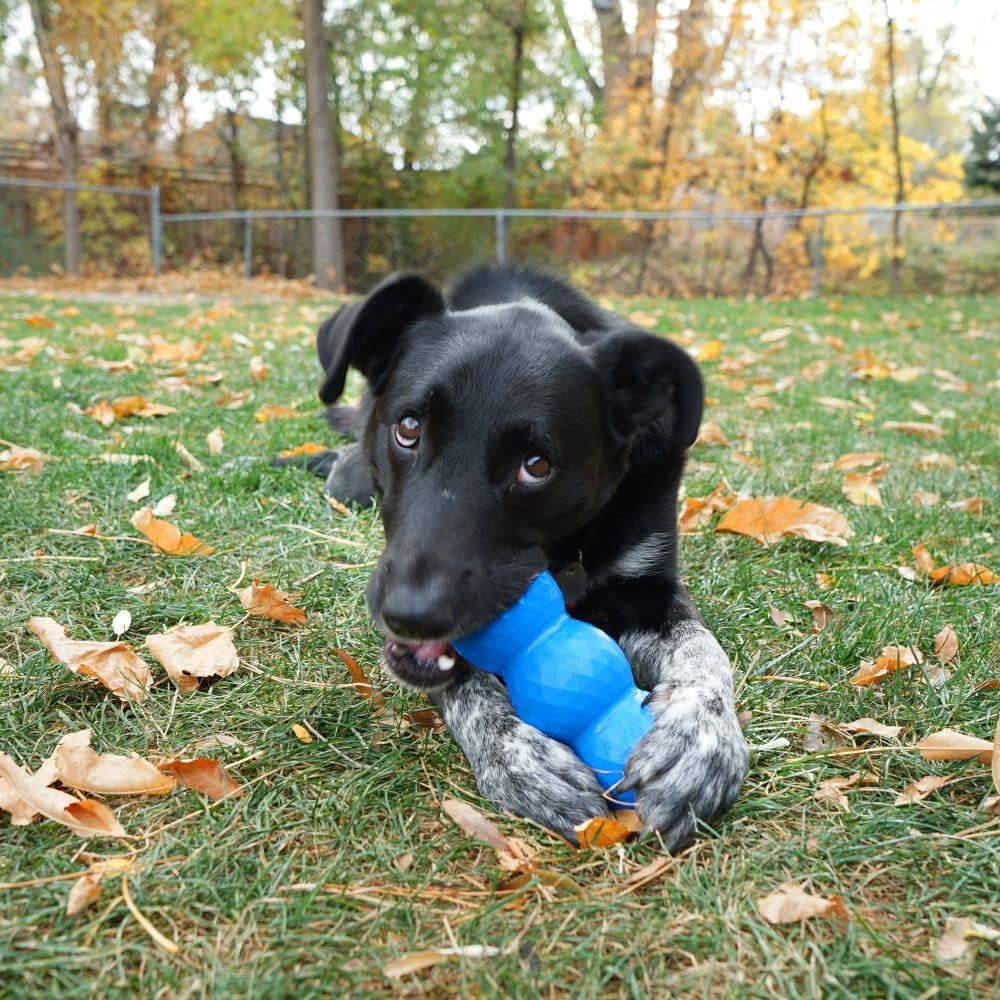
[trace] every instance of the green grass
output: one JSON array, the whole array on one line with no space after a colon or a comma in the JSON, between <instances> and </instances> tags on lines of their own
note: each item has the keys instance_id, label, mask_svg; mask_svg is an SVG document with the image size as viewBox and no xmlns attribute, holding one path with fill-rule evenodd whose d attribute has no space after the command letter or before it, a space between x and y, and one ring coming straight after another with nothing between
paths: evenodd
<instances>
[{"instance_id":1,"label":"green grass","mask_svg":"<svg viewBox=\"0 0 1000 1000\"><path fill-rule=\"evenodd\" d=\"M772 549L708 530L684 538L682 565L704 616L735 660L740 708L752 713L746 736L755 745L785 737L789 746L754 755L745 791L735 808L649 887L623 896L617 884L658 853L651 840L586 855L513 818L496 817L503 830L534 843L545 868L571 875L582 897L531 884L514 899L492 893L502 877L492 851L463 835L439 809L441 796L458 796L484 809L465 761L447 735L383 724L350 687L333 647L350 650L376 679L379 639L365 614L364 584L382 537L374 515L332 513L314 478L264 461L280 448L326 437L317 417L312 330L327 306L320 302L255 301L205 317L205 305L119 306L97 303L23 297L0 299L0 338L46 337L49 346L28 365L0 371L0 437L52 456L40 473L0 474L0 654L14 669L0 678L0 747L35 768L65 732L91 726L99 751L189 756L200 739L225 732L239 743L208 748L248 785L245 796L210 805L194 791L108 802L135 839L125 844L80 838L51 822L0 827L0 883L34 883L0 890L0 996L264 997L412 993L515 996L984 997L995 994L1000 961L987 942L974 942L967 963L939 964L931 951L949 916L1000 926L999 819L981 810L992 783L980 763L925 763L913 752L895 748L846 761L802 749L809 714L841 722L865 716L906 727L900 745L947 726L991 738L998 716L1000 624L995 587L930 588L896 573L920 541L942 562L977 560L997 569L997 361L1000 309L994 299L845 300L838 302L629 302L658 331L724 341L722 355L704 365L713 416L730 439L730 448L696 446L687 482L689 495L704 495L721 479L752 495L788 493L846 513L856 533L846 549L791 539ZM110 619L122 608L132 612L131 642L181 621L235 624L242 669L206 690L179 697L161 675L147 703L128 707L53 662L24 624L31 615L53 615L77 638L110 639ZM122 359L152 332L211 338L202 364L225 378L174 396L155 384L172 366L141 364L135 373L109 374L92 366L93 358ZM918 667L863 690L848 683L859 662L892 641L912 642L931 658L933 638L946 622L957 629L962 650L943 689L931 688ZM106 879L101 902L75 918L63 913L70 881L33 882L82 870L91 856L138 852L128 885L138 908L183 950L170 958L125 908L117 879ZM129 490L150 474L153 499L176 492L174 522L216 547L208 558L170 558L131 540ZM756 900L788 880L843 899L851 919L772 928L757 913ZM243 616L230 585L255 576L300 594L310 622L299 630ZM853 508L840 493L840 474L818 467L847 451L885 451L884 508ZM396 984L382 975L383 964L408 952L447 945L513 946L500 958L450 961ZM105 429L73 408L133 393L176 406L178 413L155 420L132 418ZM850 790L850 814L813 799L819 781L869 766L878 782ZM854 352L866 346L880 360L921 368L914 382L853 380ZM879 429L885 420L923 420L912 404L927 406L947 433L934 443ZM956 778L921 804L894 807L897 791L929 772ZM828 602L839 618L812 642L805 599ZM297 405L304 418L255 424L253 412L267 402ZM945 507L947 501L977 496L988 500L980 517ZM127 467L98 460L107 451L149 455L152 461ZM121 541L49 533L90 523ZM290 730L305 719L330 742L299 743ZM216 407L223 390L253 392L242 409ZM396 714L420 703L379 682ZM217 425L225 432L225 454L210 456L204 436ZM910 498L916 488L942 494L940 505L920 510ZM952 455L957 468L919 468L929 451ZM253 383L247 369L252 354L264 356L271 376ZM177 456L179 439L207 466L194 473ZM793 331L783 343L761 343L760 333L783 325ZM947 390L939 367L970 383L969 392ZM54 329L32 329L23 320L36 312L54 320ZM796 615L781 629L768 616L773 605ZM812 383L798 373L813 362L828 363ZM846 398L849 409L824 409L819 396ZM774 400L773 411L747 408L757 394ZM350 894L323 889L332 882L369 888ZM782 393L770 391L787 374L796 378ZM761 674L829 684L828 690ZM830 589L819 589L816 573L832 575Z\"/></svg>"}]
</instances>

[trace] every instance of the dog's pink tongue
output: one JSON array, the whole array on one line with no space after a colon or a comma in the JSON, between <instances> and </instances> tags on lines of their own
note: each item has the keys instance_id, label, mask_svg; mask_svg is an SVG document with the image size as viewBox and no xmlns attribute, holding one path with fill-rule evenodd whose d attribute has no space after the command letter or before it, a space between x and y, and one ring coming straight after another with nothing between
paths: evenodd
<instances>
[{"instance_id":1,"label":"dog's pink tongue","mask_svg":"<svg viewBox=\"0 0 1000 1000\"><path fill-rule=\"evenodd\" d=\"M422 643L411 648L414 655L417 659L432 662L436 662L439 657L444 654L449 652L451 648L447 641L434 641Z\"/></svg>"}]
</instances>

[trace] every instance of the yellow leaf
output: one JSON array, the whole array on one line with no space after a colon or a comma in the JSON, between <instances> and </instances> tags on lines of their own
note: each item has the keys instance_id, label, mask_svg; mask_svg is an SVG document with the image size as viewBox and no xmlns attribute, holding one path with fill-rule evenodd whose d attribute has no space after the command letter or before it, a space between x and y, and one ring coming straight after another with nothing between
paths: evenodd
<instances>
[{"instance_id":1,"label":"yellow leaf","mask_svg":"<svg viewBox=\"0 0 1000 1000\"><path fill-rule=\"evenodd\" d=\"M215 551L190 533L183 533L173 524L157 518L149 507L143 507L132 516L130 523L151 541L156 549L168 555L209 555Z\"/></svg>"},{"instance_id":2,"label":"yellow leaf","mask_svg":"<svg viewBox=\"0 0 1000 1000\"><path fill-rule=\"evenodd\" d=\"M906 667L921 663L923 659L922 655L914 647L892 644L884 647L880 654L875 661L863 661L851 682L856 686L865 686L882 681L895 671Z\"/></svg>"},{"instance_id":3,"label":"yellow leaf","mask_svg":"<svg viewBox=\"0 0 1000 1000\"><path fill-rule=\"evenodd\" d=\"M813 541L845 546L854 532L845 518L835 510L813 503L804 503L787 496L771 498L759 498L739 500L726 512L716 528L716 532L727 532L745 535L765 545L771 545L792 534Z\"/></svg>"},{"instance_id":4,"label":"yellow leaf","mask_svg":"<svg viewBox=\"0 0 1000 1000\"><path fill-rule=\"evenodd\" d=\"M242 605L250 615L267 617L286 624L304 625L307 620L305 612L289 603L287 594L269 584L262 584L256 579L253 584L237 592Z\"/></svg>"},{"instance_id":5,"label":"yellow leaf","mask_svg":"<svg viewBox=\"0 0 1000 1000\"><path fill-rule=\"evenodd\" d=\"M597 816L574 827L580 848L584 849L609 847L628 839L635 833L630 827L615 818L606 816Z\"/></svg>"}]
</instances>

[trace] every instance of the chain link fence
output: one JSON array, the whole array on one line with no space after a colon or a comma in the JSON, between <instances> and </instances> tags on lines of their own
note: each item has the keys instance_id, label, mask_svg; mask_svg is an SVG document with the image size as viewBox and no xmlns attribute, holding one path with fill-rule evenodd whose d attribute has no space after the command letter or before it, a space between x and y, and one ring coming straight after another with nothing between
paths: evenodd
<instances>
[{"instance_id":1,"label":"chain link fence","mask_svg":"<svg viewBox=\"0 0 1000 1000\"><path fill-rule=\"evenodd\" d=\"M306 279L312 272L311 227L315 215L340 228L344 252L343 284L348 292L365 292L391 271L415 269L441 281L473 263L510 260L530 261L563 273L592 294L697 296L838 294L937 293L1000 293L1000 198L935 205L865 206L797 210L636 212L556 210L346 209L334 212L263 210L161 214L158 188L131 188L0 178L0 275L51 273L62 265L62 201L65 188L75 189L80 210L85 272L137 276L161 270L226 269L244 274ZM899 216L899 246L893 242L894 217Z\"/></svg>"}]
</instances>

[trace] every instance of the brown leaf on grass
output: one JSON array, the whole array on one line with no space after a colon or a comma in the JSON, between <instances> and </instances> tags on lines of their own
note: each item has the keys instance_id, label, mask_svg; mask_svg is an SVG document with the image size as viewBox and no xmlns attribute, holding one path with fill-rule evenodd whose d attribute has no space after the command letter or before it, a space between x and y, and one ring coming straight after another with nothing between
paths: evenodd
<instances>
[{"instance_id":1,"label":"brown leaf on grass","mask_svg":"<svg viewBox=\"0 0 1000 1000\"><path fill-rule=\"evenodd\" d=\"M151 479L148 477L142 481L132 490L127 493L126 497L130 502L137 503L149 497L151 492Z\"/></svg>"},{"instance_id":2,"label":"brown leaf on grass","mask_svg":"<svg viewBox=\"0 0 1000 1000\"><path fill-rule=\"evenodd\" d=\"M758 911L765 921L773 925L797 923L816 917L825 918L835 916L847 919L847 913L842 900L839 896L823 897L810 894L794 883L786 883L777 890L765 897L758 899Z\"/></svg>"},{"instance_id":3,"label":"brown leaf on grass","mask_svg":"<svg viewBox=\"0 0 1000 1000\"><path fill-rule=\"evenodd\" d=\"M841 728L852 733L872 735L890 739L896 739L902 730L901 726L891 726L880 723L870 717L864 717L853 721L841 724Z\"/></svg>"},{"instance_id":4,"label":"brown leaf on grass","mask_svg":"<svg viewBox=\"0 0 1000 1000\"><path fill-rule=\"evenodd\" d=\"M913 547L912 552L917 568L927 575L934 571L935 566L933 558L925 544L920 543Z\"/></svg>"},{"instance_id":5,"label":"brown leaf on grass","mask_svg":"<svg viewBox=\"0 0 1000 1000\"><path fill-rule=\"evenodd\" d=\"M887 421L882 423L881 429L893 431L929 440L942 438L945 433L944 429L933 423L914 421Z\"/></svg>"},{"instance_id":6,"label":"brown leaf on grass","mask_svg":"<svg viewBox=\"0 0 1000 1000\"><path fill-rule=\"evenodd\" d=\"M175 408L154 402L141 395L134 395L119 398L114 400L98 400L94 405L82 411L103 426L109 426L117 420L137 416L149 418L177 413Z\"/></svg>"},{"instance_id":7,"label":"brown leaf on grass","mask_svg":"<svg viewBox=\"0 0 1000 1000\"><path fill-rule=\"evenodd\" d=\"M250 358L248 367L250 376L254 381L263 381L267 379L270 371L269 367L263 360L261 356L257 355Z\"/></svg>"},{"instance_id":8,"label":"brown leaf on grass","mask_svg":"<svg viewBox=\"0 0 1000 1000\"><path fill-rule=\"evenodd\" d=\"M847 546L847 539L855 533L843 515L827 507L812 503L804 503L787 496L738 500L724 515L715 530L748 536L765 545L772 545L791 534L816 542L827 542L841 546Z\"/></svg>"},{"instance_id":9,"label":"brown leaf on grass","mask_svg":"<svg viewBox=\"0 0 1000 1000\"><path fill-rule=\"evenodd\" d=\"M39 812L31 805L19 796L10 781L0 773L0 809L8 813L11 817L11 825L18 826L29 825Z\"/></svg>"},{"instance_id":10,"label":"brown leaf on grass","mask_svg":"<svg viewBox=\"0 0 1000 1000\"><path fill-rule=\"evenodd\" d=\"M862 661L856 674L850 681L854 686L865 686L882 681L896 671L923 662L923 657L915 647L896 644L891 644L884 647L878 657L873 661Z\"/></svg>"},{"instance_id":11,"label":"brown leaf on grass","mask_svg":"<svg viewBox=\"0 0 1000 1000\"><path fill-rule=\"evenodd\" d=\"M669 868L673 866L674 860L670 855L659 855L646 865L635 871L621 883L620 888L623 892L628 892L635 888L645 885L653 881Z\"/></svg>"},{"instance_id":12,"label":"brown leaf on grass","mask_svg":"<svg viewBox=\"0 0 1000 1000\"><path fill-rule=\"evenodd\" d=\"M956 961L965 957L973 940L984 940L995 944L1000 941L1000 931L967 918L957 918L949 917L946 921L944 932L934 943L934 957L939 961L945 962Z\"/></svg>"},{"instance_id":13,"label":"brown leaf on grass","mask_svg":"<svg viewBox=\"0 0 1000 1000\"><path fill-rule=\"evenodd\" d=\"M30 314L22 318L23 322L28 326L34 328L53 328L55 325L54 321L49 318L39 314Z\"/></svg>"},{"instance_id":14,"label":"brown leaf on grass","mask_svg":"<svg viewBox=\"0 0 1000 1000\"><path fill-rule=\"evenodd\" d=\"M714 419L704 422L701 426L696 441L696 445L713 445L717 446L728 447L729 442L725 435L716 421Z\"/></svg>"},{"instance_id":15,"label":"brown leaf on grass","mask_svg":"<svg viewBox=\"0 0 1000 1000\"><path fill-rule=\"evenodd\" d=\"M218 455L222 453L224 449L224 433L221 428L216 427L206 435L206 444L211 455Z\"/></svg>"},{"instance_id":16,"label":"brown leaf on grass","mask_svg":"<svg viewBox=\"0 0 1000 1000\"><path fill-rule=\"evenodd\" d=\"M102 873L87 870L73 884L68 895L66 906L66 912L67 916L73 916L90 906L99 901L101 893L100 885Z\"/></svg>"},{"instance_id":17,"label":"brown leaf on grass","mask_svg":"<svg viewBox=\"0 0 1000 1000\"><path fill-rule=\"evenodd\" d=\"M240 601L248 614L266 617L287 624L304 625L307 620L305 612L289 603L287 593L277 589L270 584L262 584L255 579L253 584L237 592Z\"/></svg>"},{"instance_id":18,"label":"brown leaf on grass","mask_svg":"<svg viewBox=\"0 0 1000 1000\"><path fill-rule=\"evenodd\" d=\"M0 773L7 781L17 795L35 811L67 827L80 836L126 836L125 830L107 807L96 801L77 798L59 790L48 787L37 777L16 764L6 753L0 752Z\"/></svg>"},{"instance_id":19,"label":"brown leaf on grass","mask_svg":"<svg viewBox=\"0 0 1000 1000\"><path fill-rule=\"evenodd\" d=\"M131 521L132 525L150 540L158 551L170 555L208 555L214 552L212 548L189 533L183 532L170 522L157 518L149 507L143 507L132 516Z\"/></svg>"},{"instance_id":20,"label":"brown leaf on grass","mask_svg":"<svg viewBox=\"0 0 1000 1000\"><path fill-rule=\"evenodd\" d=\"M244 789L228 772L220 762L210 758L199 757L192 759L174 759L161 763L159 767L177 780L179 784L201 792L211 799L233 798L244 794Z\"/></svg>"},{"instance_id":21,"label":"brown leaf on grass","mask_svg":"<svg viewBox=\"0 0 1000 1000\"><path fill-rule=\"evenodd\" d=\"M715 512L727 510L738 498L736 494L731 491L725 482L720 482L711 494L703 498L689 497L685 498L678 519L680 530L684 533L692 533L709 524Z\"/></svg>"},{"instance_id":22,"label":"brown leaf on grass","mask_svg":"<svg viewBox=\"0 0 1000 1000\"><path fill-rule=\"evenodd\" d=\"M915 466L922 471L930 471L934 469L943 468L953 469L957 467L957 461L953 456L941 453L933 452L922 456L915 462Z\"/></svg>"},{"instance_id":23,"label":"brown leaf on grass","mask_svg":"<svg viewBox=\"0 0 1000 1000\"><path fill-rule=\"evenodd\" d=\"M814 713L809 716L803 740L803 748L808 752L819 752L832 749L852 746L851 742L839 731L838 727L824 720Z\"/></svg>"},{"instance_id":24,"label":"brown leaf on grass","mask_svg":"<svg viewBox=\"0 0 1000 1000\"><path fill-rule=\"evenodd\" d=\"M266 404L258 409L254 415L254 420L258 423L264 423L279 419L299 418L305 415L289 407L279 404Z\"/></svg>"},{"instance_id":25,"label":"brown leaf on grass","mask_svg":"<svg viewBox=\"0 0 1000 1000\"><path fill-rule=\"evenodd\" d=\"M846 472L875 465L885 458L884 452L860 452L858 453L847 453L837 458L832 464L833 470Z\"/></svg>"},{"instance_id":26,"label":"brown leaf on grass","mask_svg":"<svg viewBox=\"0 0 1000 1000\"><path fill-rule=\"evenodd\" d=\"M314 742L314 737L307 727L299 723L294 723L291 728L293 733L299 741L306 744L310 744Z\"/></svg>"},{"instance_id":27,"label":"brown leaf on grass","mask_svg":"<svg viewBox=\"0 0 1000 1000\"><path fill-rule=\"evenodd\" d=\"M235 391L227 391L222 393L215 403L215 406L226 409L236 409L245 405L252 395L251 390Z\"/></svg>"},{"instance_id":28,"label":"brown leaf on grass","mask_svg":"<svg viewBox=\"0 0 1000 1000\"><path fill-rule=\"evenodd\" d=\"M823 631L824 628L836 619L836 615L828 605L816 600L810 600L803 602L804 606L811 611L813 622L813 632L817 634Z\"/></svg>"},{"instance_id":29,"label":"brown leaf on grass","mask_svg":"<svg viewBox=\"0 0 1000 1000\"><path fill-rule=\"evenodd\" d=\"M497 956L503 953L500 948L487 945L469 945L427 950L408 954L385 964L382 971L388 978L397 979L425 970L453 957L459 957L477 959Z\"/></svg>"},{"instance_id":30,"label":"brown leaf on grass","mask_svg":"<svg viewBox=\"0 0 1000 1000\"><path fill-rule=\"evenodd\" d=\"M974 758L984 764L990 764L994 757L994 744L987 740L957 731L946 729L931 734L916 744L916 748L924 760L966 760Z\"/></svg>"},{"instance_id":31,"label":"brown leaf on grass","mask_svg":"<svg viewBox=\"0 0 1000 1000\"><path fill-rule=\"evenodd\" d=\"M937 790L950 782L950 778L942 776L928 775L908 785L898 795L894 802L896 806L911 804L921 801Z\"/></svg>"},{"instance_id":32,"label":"brown leaf on grass","mask_svg":"<svg viewBox=\"0 0 1000 1000\"><path fill-rule=\"evenodd\" d=\"M11 445L0 452L0 471L11 472L39 472L49 458L41 452L32 448L25 448L15 445Z\"/></svg>"},{"instance_id":33,"label":"brown leaf on grass","mask_svg":"<svg viewBox=\"0 0 1000 1000\"><path fill-rule=\"evenodd\" d=\"M149 336L147 343L147 360L152 363L165 363L174 364L198 361L204 353L208 345L207 339L196 343L191 337L183 337L175 341L169 341L158 333L154 333Z\"/></svg>"},{"instance_id":34,"label":"brown leaf on grass","mask_svg":"<svg viewBox=\"0 0 1000 1000\"><path fill-rule=\"evenodd\" d=\"M1000 717L998 717L997 725L994 736L994 741L992 750L991 771L994 786L999 793L1000 791Z\"/></svg>"},{"instance_id":35,"label":"brown leaf on grass","mask_svg":"<svg viewBox=\"0 0 1000 1000\"><path fill-rule=\"evenodd\" d=\"M877 483L883 478L888 466L884 464L869 470L849 472L845 475L842 485L842 491L850 503L860 506L872 506L879 507L883 506L880 492Z\"/></svg>"},{"instance_id":36,"label":"brown leaf on grass","mask_svg":"<svg viewBox=\"0 0 1000 1000\"><path fill-rule=\"evenodd\" d=\"M959 651L959 642L957 634L952 626L946 624L934 638L934 652L941 663L948 663L956 657Z\"/></svg>"},{"instance_id":37,"label":"brown leaf on grass","mask_svg":"<svg viewBox=\"0 0 1000 1000\"><path fill-rule=\"evenodd\" d=\"M351 675L352 685L357 693L365 700L369 700L375 705L384 705L384 699L374 688L368 679L363 669L351 655L341 649L335 648L334 651Z\"/></svg>"},{"instance_id":38,"label":"brown leaf on grass","mask_svg":"<svg viewBox=\"0 0 1000 1000\"><path fill-rule=\"evenodd\" d=\"M508 871L526 873L534 870L535 851L522 839L505 836L494 823L468 803L449 797L442 799L442 809L466 834L475 839L483 841L494 849L501 868Z\"/></svg>"},{"instance_id":39,"label":"brown leaf on grass","mask_svg":"<svg viewBox=\"0 0 1000 1000\"><path fill-rule=\"evenodd\" d=\"M861 780L861 773L856 773L848 777L834 777L820 782L814 796L815 801L832 803L845 812L850 812L850 806L848 798L844 793L844 789L852 787Z\"/></svg>"},{"instance_id":40,"label":"brown leaf on grass","mask_svg":"<svg viewBox=\"0 0 1000 1000\"><path fill-rule=\"evenodd\" d=\"M935 585L959 586L978 585L990 585L1000 582L1000 574L995 573L985 565L969 562L956 565L949 565L935 569L930 574L930 582Z\"/></svg>"},{"instance_id":41,"label":"brown leaf on grass","mask_svg":"<svg viewBox=\"0 0 1000 1000\"><path fill-rule=\"evenodd\" d=\"M125 701L139 702L147 699L153 676L146 664L125 642L100 642L72 640L66 637L65 630L53 619L46 617L34 617L29 620L28 625L54 658L74 672L95 678L114 694Z\"/></svg>"},{"instance_id":42,"label":"brown leaf on grass","mask_svg":"<svg viewBox=\"0 0 1000 1000\"><path fill-rule=\"evenodd\" d=\"M147 647L164 668L172 682L181 691L193 691L198 688L200 679L211 677L227 677L239 667L239 657L232 640L232 631L211 621L200 625L176 625L165 632L148 635L145 641Z\"/></svg>"},{"instance_id":43,"label":"brown leaf on grass","mask_svg":"<svg viewBox=\"0 0 1000 1000\"><path fill-rule=\"evenodd\" d=\"M634 835L635 831L627 825L616 818L605 816L597 816L574 827L580 849L603 848L608 847L622 842Z\"/></svg>"},{"instance_id":44,"label":"brown leaf on grass","mask_svg":"<svg viewBox=\"0 0 1000 1000\"><path fill-rule=\"evenodd\" d=\"M330 450L328 445L312 442L306 442L298 446L283 450L278 452L278 457L283 458L287 458L312 455L324 452Z\"/></svg>"},{"instance_id":45,"label":"brown leaf on grass","mask_svg":"<svg viewBox=\"0 0 1000 1000\"><path fill-rule=\"evenodd\" d=\"M940 494L921 490L917 490L912 493L912 500L915 506L923 508L930 508L936 505L940 502L941 498Z\"/></svg>"},{"instance_id":46,"label":"brown leaf on grass","mask_svg":"<svg viewBox=\"0 0 1000 1000\"><path fill-rule=\"evenodd\" d=\"M985 509L986 501L981 498L969 498L965 500L953 501L946 504L947 509L952 510L959 510L974 516L981 515Z\"/></svg>"},{"instance_id":47,"label":"brown leaf on grass","mask_svg":"<svg viewBox=\"0 0 1000 1000\"><path fill-rule=\"evenodd\" d=\"M56 776L63 785L81 791L105 795L131 795L136 794L159 795L168 794L175 786L175 780L162 774L154 764L134 754L127 756L96 753L90 746L91 731L87 729L62 736L55 750L54 757Z\"/></svg>"},{"instance_id":48,"label":"brown leaf on grass","mask_svg":"<svg viewBox=\"0 0 1000 1000\"><path fill-rule=\"evenodd\" d=\"M789 613L777 607L773 606L769 608L769 615L773 623L780 628L789 623L794 621L794 617Z\"/></svg>"},{"instance_id":49,"label":"brown leaf on grass","mask_svg":"<svg viewBox=\"0 0 1000 1000\"><path fill-rule=\"evenodd\" d=\"M194 472L203 472L205 468L204 464L191 453L181 441L174 441L173 445L175 451L184 463Z\"/></svg>"}]
</instances>

